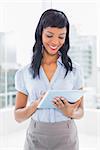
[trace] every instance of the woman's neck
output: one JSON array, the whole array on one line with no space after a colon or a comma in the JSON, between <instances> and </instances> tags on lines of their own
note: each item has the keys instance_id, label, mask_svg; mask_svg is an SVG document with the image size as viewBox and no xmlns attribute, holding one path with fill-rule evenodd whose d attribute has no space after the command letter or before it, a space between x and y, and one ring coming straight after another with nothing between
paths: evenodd
<instances>
[{"instance_id":1,"label":"woman's neck","mask_svg":"<svg viewBox=\"0 0 100 150\"><path fill-rule=\"evenodd\" d=\"M45 53L43 53L42 64L46 64L49 65L53 63L56 63L59 56L57 55L59 54L54 55L50 55Z\"/></svg>"}]
</instances>

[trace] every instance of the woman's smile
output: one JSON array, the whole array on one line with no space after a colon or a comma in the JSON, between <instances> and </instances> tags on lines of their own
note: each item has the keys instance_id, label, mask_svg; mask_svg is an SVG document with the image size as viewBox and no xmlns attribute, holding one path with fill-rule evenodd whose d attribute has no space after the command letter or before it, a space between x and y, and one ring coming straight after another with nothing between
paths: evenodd
<instances>
[{"instance_id":1,"label":"woman's smile","mask_svg":"<svg viewBox=\"0 0 100 150\"><path fill-rule=\"evenodd\" d=\"M43 45L46 51L51 54L53 53L54 54L58 52L59 50L63 45L65 41L66 35L66 31L67 33L66 28L67 27L62 28L52 27L46 27L48 28L44 28L42 35L42 37Z\"/></svg>"},{"instance_id":2,"label":"woman's smile","mask_svg":"<svg viewBox=\"0 0 100 150\"><path fill-rule=\"evenodd\" d=\"M57 50L59 46L49 46L52 51L56 51Z\"/></svg>"}]
</instances>

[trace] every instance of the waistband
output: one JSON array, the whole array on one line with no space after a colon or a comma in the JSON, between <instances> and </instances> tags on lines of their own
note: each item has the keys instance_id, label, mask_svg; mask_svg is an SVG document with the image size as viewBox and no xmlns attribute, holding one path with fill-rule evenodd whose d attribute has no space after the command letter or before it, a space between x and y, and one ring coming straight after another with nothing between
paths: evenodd
<instances>
[{"instance_id":1,"label":"waistband","mask_svg":"<svg viewBox=\"0 0 100 150\"><path fill-rule=\"evenodd\" d=\"M64 133L67 129L68 131L66 132L69 132L69 130L73 130L73 132L76 127L75 123L73 119L65 121L52 123L42 122L34 121L36 120L31 119L31 121L29 125L29 130L32 132L39 132L44 133L49 132L49 134L53 134L51 133L55 132L53 133L57 132L61 133L62 131Z\"/></svg>"},{"instance_id":2,"label":"waistband","mask_svg":"<svg viewBox=\"0 0 100 150\"><path fill-rule=\"evenodd\" d=\"M35 134L39 134L52 135L58 135L71 134L77 131L75 130L77 129L75 123L73 119L65 121L52 123L43 122L39 122L32 119L31 120L31 121L28 128L28 132Z\"/></svg>"}]
</instances>

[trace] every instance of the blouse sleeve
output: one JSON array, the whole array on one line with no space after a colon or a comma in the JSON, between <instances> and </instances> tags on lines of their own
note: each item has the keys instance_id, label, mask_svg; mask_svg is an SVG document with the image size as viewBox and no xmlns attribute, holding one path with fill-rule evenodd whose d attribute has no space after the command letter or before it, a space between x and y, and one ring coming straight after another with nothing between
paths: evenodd
<instances>
[{"instance_id":1,"label":"blouse sleeve","mask_svg":"<svg viewBox=\"0 0 100 150\"><path fill-rule=\"evenodd\" d=\"M25 93L23 94L28 95L28 92L26 88L24 77L23 70L21 69L22 70L18 70L15 75L15 89L20 92Z\"/></svg>"},{"instance_id":2,"label":"blouse sleeve","mask_svg":"<svg viewBox=\"0 0 100 150\"><path fill-rule=\"evenodd\" d=\"M76 68L75 75L74 73L75 77L74 80L75 78L74 83L74 89L77 90L81 88L83 88L84 84L83 72L81 68L79 66Z\"/></svg>"}]
</instances>

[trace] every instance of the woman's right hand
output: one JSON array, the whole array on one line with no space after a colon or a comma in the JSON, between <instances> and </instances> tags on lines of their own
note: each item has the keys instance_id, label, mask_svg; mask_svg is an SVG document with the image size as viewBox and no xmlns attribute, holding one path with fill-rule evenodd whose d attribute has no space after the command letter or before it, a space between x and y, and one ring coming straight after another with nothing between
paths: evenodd
<instances>
[{"instance_id":1,"label":"woman's right hand","mask_svg":"<svg viewBox=\"0 0 100 150\"><path fill-rule=\"evenodd\" d=\"M27 105L28 96L20 92L18 92L16 98L15 110L14 111L15 119L17 122L21 122L29 118L37 109L37 107L40 102L45 94L46 93L42 93L38 99L33 102L28 106Z\"/></svg>"},{"instance_id":2,"label":"woman's right hand","mask_svg":"<svg viewBox=\"0 0 100 150\"><path fill-rule=\"evenodd\" d=\"M37 110L37 106L38 106L40 102L43 98L45 94L46 93L42 93L38 99L33 102L32 103L33 107L34 105Z\"/></svg>"}]
</instances>

